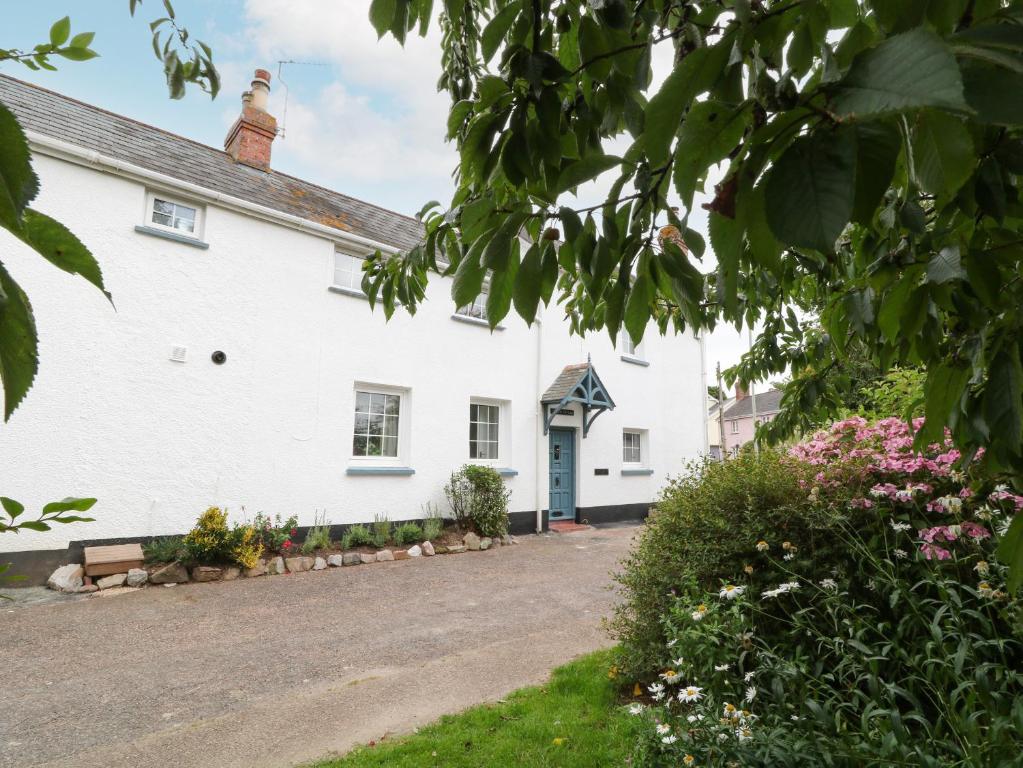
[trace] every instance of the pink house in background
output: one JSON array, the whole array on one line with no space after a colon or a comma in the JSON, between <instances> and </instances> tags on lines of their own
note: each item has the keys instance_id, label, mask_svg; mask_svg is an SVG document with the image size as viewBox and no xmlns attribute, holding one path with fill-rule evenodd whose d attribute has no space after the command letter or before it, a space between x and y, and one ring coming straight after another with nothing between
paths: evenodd
<instances>
[{"instance_id":1,"label":"pink house in background","mask_svg":"<svg viewBox=\"0 0 1023 768\"><path fill-rule=\"evenodd\" d=\"M743 445L753 440L756 425L773 419L780 410L782 390L773 389L750 396L742 385L737 383L735 398L731 404L726 404L723 415L723 446L728 455L735 455ZM754 421L754 400L756 405L756 418Z\"/></svg>"}]
</instances>

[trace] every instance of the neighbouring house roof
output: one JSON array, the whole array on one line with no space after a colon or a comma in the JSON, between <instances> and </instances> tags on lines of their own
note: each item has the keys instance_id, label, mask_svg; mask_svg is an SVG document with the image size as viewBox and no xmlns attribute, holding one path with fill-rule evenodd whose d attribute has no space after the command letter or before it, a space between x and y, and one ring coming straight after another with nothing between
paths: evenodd
<instances>
[{"instance_id":1,"label":"neighbouring house roof","mask_svg":"<svg viewBox=\"0 0 1023 768\"><path fill-rule=\"evenodd\" d=\"M736 400L733 404L724 411L724 419L736 419L752 416L753 397L756 398L757 416L776 413L780 410L780 403L783 394L781 390L774 389L763 393L757 394Z\"/></svg>"},{"instance_id":2,"label":"neighbouring house roof","mask_svg":"<svg viewBox=\"0 0 1023 768\"><path fill-rule=\"evenodd\" d=\"M25 130L31 131L186 182L342 231L365 237L401 250L406 250L421 242L423 227L417 220L273 170L265 172L235 162L223 151L4 75L0 75L0 102L12 110Z\"/></svg>"},{"instance_id":3,"label":"neighbouring house roof","mask_svg":"<svg viewBox=\"0 0 1023 768\"><path fill-rule=\"evenodd\" d=\"M723 407L726 411L735 402L734 398L728 398L720 402L714 400L710 405L708 409L708 416L716 416L718 411L719 407Z\"/></svg>"}]
</instances>

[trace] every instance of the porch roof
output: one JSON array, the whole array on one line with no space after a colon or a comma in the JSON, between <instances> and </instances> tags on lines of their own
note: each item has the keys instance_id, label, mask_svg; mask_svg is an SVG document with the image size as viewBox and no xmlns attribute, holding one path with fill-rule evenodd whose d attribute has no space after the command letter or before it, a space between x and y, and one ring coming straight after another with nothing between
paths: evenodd
<instances>
[{"instance_id":1,"label":"porch roof","mask_svg":"<svg viewBox=\"0 0 1023 768\"><path fill-rule=\"evenodd\" d=\"M589 360L585 363L566 366L541 398L541 403L544 407L544 432L547 433L554 418L563 407L572 403L580 403L583 409L583 437L587 435L589 429L596 417L606 410L614 410L615 403L607 391Z\"/></svg>"}]
</instances>

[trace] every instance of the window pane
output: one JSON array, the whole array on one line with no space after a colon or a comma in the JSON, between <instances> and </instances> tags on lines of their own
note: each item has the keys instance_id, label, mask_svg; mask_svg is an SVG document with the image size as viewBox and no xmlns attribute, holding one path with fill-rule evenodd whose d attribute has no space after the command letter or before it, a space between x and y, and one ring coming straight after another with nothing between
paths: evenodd
<instances>
[{"instance_id":1,"label":"window pane","mask_svg":"<svg viewBox=\"0 0 1023 768\"><path fill-rule=\"evenodd\" d=\"M365 456L367 448L367 438L363 435L355 435L353 443L353 455L358 456Z\"/></svg>"},{"instance_id":2,"label":"window pane","mask_svg":"<svg viewBox=\"0 0 1023 768\"><path fill-rule=\"evenodd\" d=\"M174 228L180 230L190 232L194 232L194 219L189 219L181 217L176 217L174 220Z\"/></svg>"},{"instance_id":3,"label":"window pane","mask_svg":"<svg viewBox=\"0 0 1023 768\"><path fill-rule=\"evenodd\" d=\"M378 456L382 455L382 438L372 436L368 438L367 445L367 455L372 456Z\"/></svg>"},{"instance_id":4,"label":"window pane","mask_svg":"<svg viewBox=\"0 0 1023 768\"><path fill-rule=\"evenodd\" d=\"M367 414L355 413L354 430L355 434L367 434L368 432L369 417Z\"/></svg>"},{"instance_id":5,"label":"window pane","mask_svg":"<svg viewBox=\"0 0 1023 768\"><path fill-rule=\"evenodd\" d=\"M470 404L470 422L477 421L478 419L479 406L476 404Z\"/></svg>"},{"instance_id":6,"label":"window pane","mask_svg":"<svg viewBox=\"0 0 1023 768\"><path fill-rule=\"evenodd\" d=\"M388 436L397 437L398 435L398 417L394 416L385 416L383 424L384 424L383 434Z\"/></svg>"},{"instance_id":7,"label":"window pane","mask_svg":"<svg viewBox=\"0 0 1023 768\"><path fill-rule=\"evenodd\" d=\"M368 413L370 409L371 395L365 392L356 392L356 412Z\"/></svg>"},{"instance_id":8,"label":"window pane","mask_svg":"<svg viewBox=\"0 0 1023 768\"><path fill-rule=\"evenodd\" d=\"M476 423L470 422L470 442L475 442L478 438L478 426Z\"/></svg>"},{"instance_id":9,"label":"window pane","mask_svg":"<svg viewBox=\"0 0 1023 768\"><path fill-rule=\"evenodd\" d=\"M397 436L385 436L383 439L383 455L390 457L397 457L397 452L398 440Z\"/></svg>"},{"instance_id":10,"label":"window pane","mask_svg":"<svg viewBox=\"0 0 1023 768\"><path fill-rule=\"evenodd\" d=\"M385 412L387 415L398 416L400 411L400 397L396 395L386 395Z\"/></svg>"},{"instance_id":11,"label":"window pane","mask_svg":"<svg viewBox=\"0 0 1023 768\"><path fill-rule=\"evenodd\" d=\"M372 414L369 417L369 424L368 433L371 435L382 435L383 433L384 418L382 415Z\"/></svg>"},{"instance_id":12,"label":"window pane","mask_svg":"<svg viewBox=\"0 0 1023 768\"><path fill-rule=\"evenodd\" d=\"M153 217L153 222L161 225L171 227L173 224L173 218L171 215L159 213L154 212Z\"/></svg>"},{"instance_id":13,"label":"window pane","mask_svg":"<svg viewBox=\"0 0 1023 768\"><path fill-rule=\"evenodd\" d=\"M154 211L161 214L172 215L174 214L174 204L170 202L158 199L154 199Z\"/></svg>"}]
</instances>

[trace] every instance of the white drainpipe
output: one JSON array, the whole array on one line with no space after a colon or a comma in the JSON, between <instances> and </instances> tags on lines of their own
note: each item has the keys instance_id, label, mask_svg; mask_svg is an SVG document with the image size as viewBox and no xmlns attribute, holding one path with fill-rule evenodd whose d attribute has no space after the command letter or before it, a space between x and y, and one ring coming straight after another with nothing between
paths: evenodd
<instances>
[{"instance_id":1,"label":"white drainpipe","mask_svg":"<svg viewBox=\"0 0 1023 768\"><path fill-rule=\"evenodd\" d=\"M536 516L536 533L542 533L542 502L541 479L543 475L542 459L547 456L547 451L543 450L543 436L544 408L540 401L542 394L542 344L543 324L538 312L536 323L536 359L535 392L534 400L537 410L537 417L535 421L535 494Z\"/></svg>"}]
</instances>

